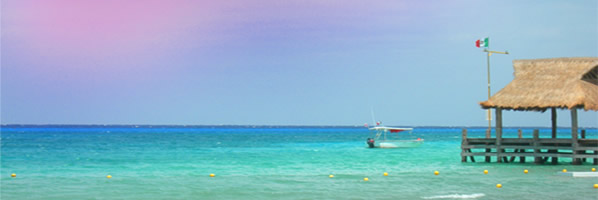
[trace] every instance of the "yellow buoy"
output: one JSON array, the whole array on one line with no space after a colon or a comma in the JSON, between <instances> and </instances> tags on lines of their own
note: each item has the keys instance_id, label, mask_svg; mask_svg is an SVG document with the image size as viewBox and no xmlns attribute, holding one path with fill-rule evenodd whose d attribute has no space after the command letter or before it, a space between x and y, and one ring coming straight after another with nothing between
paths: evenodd
<instances>
[{"instance_id":1,"label":"yellow buoy","mask_svg":"<svg viewBox=\"0 0 598 200\"><path fill-rule=\"evenodd\" d=\"M329 175L329 178L333 178L335 176L333 175Z\"/></svg>"},{"instance_id":2,"label":"yellow buoy","mask_svg":"<svg viewBox=\"0 0 598 200\"><path fill-rule=\"evenodd\" d=\"M498 188L502 188L502 184L497 184L496 187Z\"/></svg>"},{"instance_id":3,"label":"yellow buoy","mask_svg":"<svg viewBox=\"0 0 598 200\"><path fill-rule=\"evenodd\" d=\"M11 177L15 178L13 177L16 177L16 175L17 174L13 173L12 172Z\"/></svg>"},{"instance_id":4,"label":"yellow buoy","mask_svg":"<svg viewBox=\"0 0 598 200\"><path fill-rule=\"evenodd\" d=\"M598 184L594 184L594 188L598 189Z\"/></svg>"},{"instance_id":5,"label":"yellow buoy","mask_svg":"<svg viewBox=\"0 0 598 200\"><path fill-rule=\"evenodd\" d=\"M488 174L488 170L484 170L484 174Z\"/></svg>"},{"instance_id":6,"label":"yellow buoy","mask_svg":"<svg viewBox=\"0 0 598 200\"><path fill-rule=\"evenodd\" d=\"M593 173L594 172L596 171L596 168L593 168L591 169Z\"/></svg>"},{"instance_id":7,"label":"yellow buoy","mask_svg":"<svg viewBox=\"0 0 598 200\"><path fill-rule=\"evenodd\" d=\"M107 175L107 176L105 177L109 179L113 177L111 175Z\"/></svg>"},{"instance_id":8,"label":"yellow buoy","mask_svg":"<svg viewBox=\"0 0 598 200\"><path fill-rule=\"evenodd\" d=\"M526 175L528 172L528 170L526 169L523 171Z\"/></svg>"},{"instance_id":9,"label":"yellow buoy","mask_svg":"<svg viewBox=\"0 0 598 200\"><path fill-rule=\"evenodd\" d=\"M215 177L215 174L210 174L210 177Z\"/></svg>"},{"instance_id":10,"label":"yellow buoy","mask_svg":"<svg viewBox=\"0 0 598 200\"><path fill-rule=\"evenodd\" d=\"M362 180L366 181L369 181L369 179L367 177Z\"/></svg>"},{"instance_id":11,"label":"yellow buoy","mask_svg":"<svg viewBox=\"0 0 598 200\"><path fill-rule=\"evenodd\" d=\"M568 171L565 169L563 169L562 172L565 173Z\"/></svg>"},{"instance_id":12,"label":"yellow buoy","mask_svg":"<svg viewBox=\"0 0 598 200\"><path fill-rule=\"evenodd\" d=\"M388 173L386 172L385 171L383 175L385 176L388 176Z\"/></svg>"},{"instance_id":13,"label":"yellow buoy","mask_svg":"<svg viewBox=\"0 0 598 200\"><path fill-rule=\"evenodd\" d=\"M439 172L438 171L434 171L434 175L439 175Z\"/></svg>"}]
</instances>

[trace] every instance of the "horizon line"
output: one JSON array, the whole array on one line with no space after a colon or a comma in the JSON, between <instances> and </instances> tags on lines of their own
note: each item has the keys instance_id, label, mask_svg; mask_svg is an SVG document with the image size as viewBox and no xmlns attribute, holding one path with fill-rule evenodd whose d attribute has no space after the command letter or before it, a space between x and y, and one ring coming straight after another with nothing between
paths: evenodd
<instances>
[{"instance_id":1,"label":"horizon line","mask_svg":"<svg viewBox=\"0 0 598 200\"><path fill-rule=\"evenodd\" d=\"M214 124L192 125L179 124L177 125L173 124L167 125L169 124L0 124L0 127L30 126L35 127L55 127L59 126L74 127L78 126L81 127L98 127L102 126L107 127L164 127L248 127L261 128L265 127L270 128L293 127L305 127L340 128L344 127L349 128L360 128L365 126L363 125L254 125L232 124ZM443 125L388 125L391 126L418 127L446 128L487 128L487 126L473 126L455 125L451 126ZM503 128L552 128L549 126L503 126ZM578 129L598 129L598 127L591 127L579 126ZM570 129L570 126L560 126L562 127L557 127L557 129ZM492 127L493 129L496 127Z\"/></svg>"}]
</instances>

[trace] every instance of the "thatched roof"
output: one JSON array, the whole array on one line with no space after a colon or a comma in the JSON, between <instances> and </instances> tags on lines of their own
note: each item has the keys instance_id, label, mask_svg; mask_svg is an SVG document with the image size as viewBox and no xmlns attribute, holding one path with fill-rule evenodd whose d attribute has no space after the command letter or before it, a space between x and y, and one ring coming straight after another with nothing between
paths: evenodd
<instances>
[{"instance_id":1,"label":"thatched roof","mask_svg":"<svg viewBox=\"0 0 598 200\"><path fill-rule=\"evenodd\" d=\"M598 57L587 57L585 58L561 58L518 60L513 60L514 70L514 80L501 90L495 94L488 100L480 103L483 108L496 108L520 110L527 110L544 111L549 108L564 108L568 109L577 108L598 111Z\"/></svg>"}]
</instances>

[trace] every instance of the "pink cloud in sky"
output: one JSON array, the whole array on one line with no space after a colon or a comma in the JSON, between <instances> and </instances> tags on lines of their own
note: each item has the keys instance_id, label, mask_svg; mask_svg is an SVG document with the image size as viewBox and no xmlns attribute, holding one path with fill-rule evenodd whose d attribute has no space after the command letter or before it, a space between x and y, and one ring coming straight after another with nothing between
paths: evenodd
<instances>
[{"instance_id":1,"label":"pink cloud in sky","mask_svg":"<svg viewBox=\"0 0 598 200\"><path fill-rule=\"evenodd\" d=\"M211 38L215 37L212 30L218 28L217 19L217 5L208 1L120 0L83 1L79 0L55 0L51 1L35 0L6 0L2 6L2 30L3 44L4 56L10 55L14 61L19 61L18 65L3 65L5 71L23 75L22 79L30 80L41 85L54 85L60 87L85 87L91 84L117 87L123 83L135 85L161 84L176 78L183 69L178 64L186 59L181 56L188 54L189 49L208 46Z\"/></svg>"},{"instance_id":2,"label":"pink cloud in sky","mask_svg":"<svg viewBox=\"0 0 598 200\"><path fill-rule=\"evenodd\" d=\"M369 30L376 30L381 27L390 27L397 23L409 23L385 16L396 14L393 10L406 13L411 5L399 2L390 1L371 4L358 1L290 1L285 3L269 0L254 2L225 1L147 0L112 0L92 1L70 0L40 1L34 0L3 0L3 36L8 43L5 47L9 47L24 59L30 60L31 64L26 65L32 73L57 73L57 69L78 76L82 75L98 77L97 73L103 74L103 77L119 74L124 77L143 71L160 75L174 70L182 64L194 67L209 68L214 66L195 65L195 61L206 52L229 48L234 49L258 49L271 44L285 43L304 44L317 44L329 41L347 41L364 40L390 36L369 34ZM378 12L385 12L381 15L374 15Z\"/></svg>"},{"instance_id":3,"label":"pink cloud in sky","mask_svg":"<svg viewBox=\"0 0 598 200\"><path fill-rule=\"evenodd\" d=\"M35 55L100 57L132 52L152 50L157 51L170 51L169 47L176 49L182 46L202 46L202 42L218 40L251 40L253 36L282 36L299 32L327 36L320 31L348 31L358 24L370 24L374 26L388 19L367 17L375 12L386 11L390 12L394 9L382 9L386 7L401 7L406 11L406 4L390 1L377 3L376 9L362 9L372 7L370 3L338 1L321 2L317 1L302 1L281 3L277 1L243 2L231 1L192 1L176 0L172 1L158 0L104 0L98 1L64 0L43 1L29 0L20 0L16 1L4 1L3 18L3 35L11 40L19 41L29 50L33 50Z\"/></svg>"},{"instance_id":4,"label":"pink cloud in sky","mask_svg":"<svg viewBox=\"0 0 598 200\"><path fill-rule=\"evenodd\" d=\"M143 49L159 43L172 40L169 36L169 31L174 31L182 25L178 20L185 19L181 15L185 15L187 7L181 4L170 4L163 1L91 1L60 0L56 1L17 1L9 3L11 15L4 15L14 23L8 25L9 30L8 34L14 34L25 43L37 50L42 54L55 53L76 54L81 53L86 54L88 50L99 54L104 51L113 50L113 51Z\"/></svg>"}]
</instances>

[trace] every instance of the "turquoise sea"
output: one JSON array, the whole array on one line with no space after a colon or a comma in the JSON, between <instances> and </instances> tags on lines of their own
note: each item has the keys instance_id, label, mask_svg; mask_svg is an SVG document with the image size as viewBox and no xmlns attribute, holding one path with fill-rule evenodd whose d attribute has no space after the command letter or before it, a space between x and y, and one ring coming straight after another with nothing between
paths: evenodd
<instances>
[{"instance_id":1,"label":"turquoise sea","mask_svg":"<svg viewBox=\"0 0 598 200\"><path fill-rule=\"evenodd\" d=\"M477 157L477 163L462 163L460 158L461 128L434 128L418 127L405 137L425 139L425 143L418 148L402 149L369 149L364 146L369 131L362 127L303 127L169 126L2 126L0 135L1 141L0 200L50 199L309 199L598 199L598 190L592 187L598 183L598 178L575 178L558 173L563 169L570 171L588 171L597 166L586 163L582 165L569 165L571 160L561 159L559 165L524 163L484 163L482 157ZM485 128L468 128L469 137L485 137ZM506 128L504 137L517 137L517 128ZM559 129L559 137L570 138L569 129ZM587 138L598 138L598 130L590 129L587 133ZM532 128L523 128L524 137L532 137ZM550 137L550 129L540 129L542 137ZM502 188L497 188L495 184L502 184ZM528 175L522 172L528 168Z\"/></svg>"}]
</instances>

